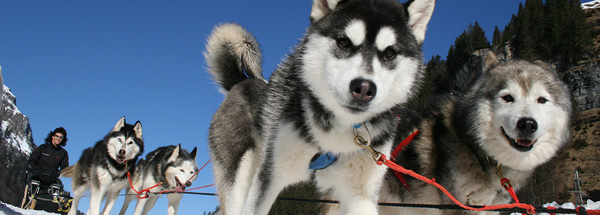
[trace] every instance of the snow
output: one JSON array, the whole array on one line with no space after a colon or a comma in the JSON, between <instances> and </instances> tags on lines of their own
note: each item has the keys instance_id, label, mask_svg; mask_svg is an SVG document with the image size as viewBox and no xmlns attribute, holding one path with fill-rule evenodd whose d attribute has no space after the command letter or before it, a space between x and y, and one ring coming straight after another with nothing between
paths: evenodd
<instances>
[{"instance_id":1,"label":"snow","mask_svg":"<svg viewBox=\"0 0 600 215\"><path fill-rule=\"evenodd\" d=\"M585 2L587 3L582 3L582 8L585 9L589 9L600 8L600 0L593 0L595 1Z\"/></svg>"},{"instance_id":2,"label":"snow","mask_svg":"<svg viewBox=\"0 0 600 215\"><path fill-rule=\"evenodd\" d=\"M19 114L25 116L19 110L16 105L11 98L15 98L10 89L5 85L3 85L2 101L6 101L6 105L4 106L4 110L3 114L14 115ZM26 138L22 136L16 136L12 133L8 138L4 138L9 144L26 154L30 154L33 148L30 147ZM7 129L12 125L7 121L0 121L0 129L2 129L2 134L5 134Z\"/></svg>"},{"instance_id":3,"label":"snow","mask_svg":"<svg viewBox=\"0 0 600 215\"><path fill-rule=\"evenodd\" d=\"M51 213L43 211L34 210L26 209L22 209L6 203L0 202L0 215L55 215L58 213Z\"/></svg>"},{"instance_id":4,"label":"snow","mask_svg":"<svg viewBox=\"0 0 600 215\"><path fill-rule=\"evenodd\" d=\"M54 215L57 213L51 213L43 211L32 210L28 209L23 209L1 202L0 203L0 215ZM560 205L555 202L551 202L553 203L548 203L543 205L544 207L553 206L558 208L573 209L576 207L573 203L567 203ZM600 210L600 201L596 202L587 199L587 203L583 206L588 210ZM513 215L522 215L519 213L513 213ZM549 215L544 213L540 213L540 215Z\"/></svg>"}]
</instances>

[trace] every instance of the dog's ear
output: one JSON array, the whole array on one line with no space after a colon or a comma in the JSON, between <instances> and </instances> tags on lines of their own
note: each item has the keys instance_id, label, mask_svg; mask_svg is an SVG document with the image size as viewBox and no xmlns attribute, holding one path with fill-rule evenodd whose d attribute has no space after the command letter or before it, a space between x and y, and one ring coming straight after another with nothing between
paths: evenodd
<instances>
[{"instance_id":1,"label":"dog's ear","mask_svg":"<svg viewBox=\"0 0 600 215\"><path fill-rule=\"evenodd\" d=\"M493 51L488 51L485 56L483 63L484 72L495 66L500 63L497 57Z\"/></svg>"},{"instance_id":2,"label":"dog's ear","mask_svg":"<svg viewBox=\"0 0 600 215\"><path fill-rule=\"evenodd\" d=\"M169 158L167 162L174 162L177 158L179 156L179 152L181 147L180 143L177 147L176 146L173 152Z\"/></svg>"},{"instance_id":3,"label":"dog's ear","mask_svg":"<svg viewBox=\"0 0 600 215\"><path fill-rule=\"evenodd\" d=\"M123 128L126 122L125 120L125 116L123 116L117 123L114 127L111 132L117 132L121 130L121 128Z\"/></svg>"},{"instance_id":4,"label":"dog's ear","mask_svg":"<svg viewBox=\"0 0 600 215\"><path fill-rule=\"evenodd\" d=\"M313 23L319 20L334 9L341 0L313 0L313 3L311 11L310 18L311 23Z\"/></svg>"},{"instance_id":5,"label":"dog's ear","mask_svg":"<svg viewBox=\"0 0 600 215\"><path fill-rule=\"evenodd\" d=\"M195 148L191 151L190 156L195 160L196 160L197 152L197 147L193 147Z\"/></svg>"},{"instance_id":6,"label":"dog's ear","mask_svg":"<svg viewBox=\"0 0 600 215\"><path fill-rule=\"evenodd\" d=\"M141 139L142 141L143 139L143 137L142 126L140 121L138 121L134 124L134 128L133 128L135 132L137 138Z\"/></svg>"},{"instance_id":7,"label":"dog's ear","mask_svg":"<svg viewBox=\"0 0 600 215\"><path fill-rule=\"evenodd\" d=\"M424 40L427 27L433 13L436 1L437 0L412 0L406 3L406 4L409 15L409 21L408 23L412 30L413 34L419 43L422 44Z\"/></svg>"}]
</instances>

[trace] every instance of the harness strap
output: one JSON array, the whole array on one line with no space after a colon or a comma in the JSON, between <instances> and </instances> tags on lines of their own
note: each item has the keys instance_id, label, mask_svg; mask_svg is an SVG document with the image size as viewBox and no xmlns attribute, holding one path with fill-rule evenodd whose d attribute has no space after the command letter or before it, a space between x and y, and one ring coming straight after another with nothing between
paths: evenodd
<instances>
[{"instance_id":1,"label":"harness strap","mask_svg":"<svg viewBox=\"0 0 600 215\"><path fill-rule=\"evenodd\" d=\"M395 157L401 152L403 148L409 144L419 132L419 130L417 130L411 134L402 141L394 150L391 154L391 162L392 160L395 164L396 162L396 161ZM403 174L401 172L394 170L393 172L398 180L408 189L410 189L410 186L407 181Z\"/></svg>"}]
</instances>

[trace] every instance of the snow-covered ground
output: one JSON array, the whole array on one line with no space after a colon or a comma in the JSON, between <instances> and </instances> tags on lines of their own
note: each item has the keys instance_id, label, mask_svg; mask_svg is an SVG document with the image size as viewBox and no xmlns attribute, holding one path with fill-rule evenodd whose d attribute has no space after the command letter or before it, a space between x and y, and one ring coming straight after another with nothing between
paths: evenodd
<instances>
[{"instance_id":1,"label":"snow-covered ground","mask_svg":"<svg viewBox=\"0 0 600 215\"><path fill-rule=\"evenodd\" d=\"M24 209L2 202L0 202L0 215L58 215L55 213L50 213L43 211L32 210Z\"/></svg>"},{"instance_id":2,"label":"snow-covered ground","mask_svg":"<svg viewBox=\"0 0 600 215\"><path fill-rule=\"evenodd\" d=\"M22 209L2 202L0 202L0 215L56 215L56 213L50 213L42 211ZM557 208L574 209L576 206L572 203L567 203L560 205L555 202L551 202L553 203L548 203L543 205L544 207L553 206ZM600 210L600 202L595 202L588 200L584 207L588 210ZM540 213L540 215L549 215L544 213ZM520 215L522 214L514 213L514 215Z\"/></svg>"},{"instance_id":3,"label":"snow-covered ground","mask_svg":"<svg viewBox=\"0 0 600 215\"><path fill-rule=\"evenodd\" d=\"M593 0L595 1L591 1L583 3L582 4L583 9L588 9L599 8L600 6L600 0Z\"/></svg>"}]
</instances>

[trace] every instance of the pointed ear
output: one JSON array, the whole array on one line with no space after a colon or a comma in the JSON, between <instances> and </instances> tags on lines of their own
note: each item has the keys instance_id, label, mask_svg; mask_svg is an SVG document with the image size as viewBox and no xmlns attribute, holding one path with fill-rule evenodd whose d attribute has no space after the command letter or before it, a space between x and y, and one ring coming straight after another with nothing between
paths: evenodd
<instances>
[{"instance_id":1,"label":"pointed ear","mask_svg":"<svg viewBox=\"0 0 600 215\"><path fill-rule=\"evenodd\" d=\"M197 151L197 147L193 147L195 148L191 151L190 156L196 160Z\"/></svg>"},{"instance_id":2,"label":"pointed ear","mask_svg":"<svg viewBox=\"0 0 600 215\"><path fill-rule=\"evenodd\" d=\"M486 71L496 65L499 64L499 59L498 61L497 57L493 51L488 51L486 54L483 64L485 72Z\"/></svg>"},{"instance_id":3,"label":"pointed ear","mask_svg":"<svg viewBox=\"0 0 600 215\"><path fill-rule=\"evenodd\" d=\"M412 1L406 2L407 6L409 15L409 23L408 23L412 30L413 34L419 43L422 44L424 40L427 27L433 13L436 1L437 0L416 0Z\"/></svg>"},{"instance_id":4,"label":"pointed ear","mask_svg":"<svg viewBox=\"0 0 600 215\"><path fill-rule=\"evenodd\" d=\"M123 116L117 123L114 127L111 132L117 132L122 128L123 128L126 122L125 120L125 116Z\"/></svg>"},{"instance_id":5,"label":"pointed ear","mask_svg":"<svg viewBox=\"0 0 600 215\"><path fill-rule=\"evenodd\" d=\"M174 162L177 158L179 156L179 152L181 147L180 143L174 150L170 157L169 158L167 162Z\"/></svg>"},{"instance_id":6,"label":"pointed ear","mask_svg":"<svg viewBox=\"0 0 600 215\"><path fill-rule=\"evenodd\" d=\"M141 122L139 121L137 121L134 125L133 131L134 129L136 136L136 137L143 140L143 135Z\"/></svg>"},{"instance_id":7,"label":"pointed ear","mask_svg":"<svg viewBox=\"0 0 600 215\"><path fill-rule=\"evenodd\" d=\"M313 3L311 11L310 18L311 23L313 23L319 20L334 9L341 0L313 0Z\"/></svg>"}]
</instances>

